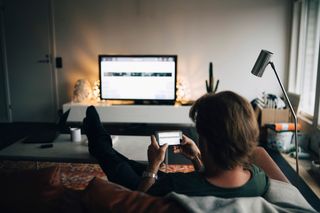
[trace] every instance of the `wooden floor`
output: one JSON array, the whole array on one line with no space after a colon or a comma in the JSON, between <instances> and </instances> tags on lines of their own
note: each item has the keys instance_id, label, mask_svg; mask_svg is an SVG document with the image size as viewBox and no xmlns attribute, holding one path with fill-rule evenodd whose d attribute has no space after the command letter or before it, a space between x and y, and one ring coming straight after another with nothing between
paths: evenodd
<instances>
[{"instance_id":1,"label":"wooden floor","mask_svg":"<svg viewBox=\"0 0 320 213\"><path fill-rule=\"evenodd\" d=\"M311 160L301 160L300 158L299 163L299 174L300 176L310 188L318 197L320 200L320 175L314 173L311 169ZM290 157L288 154L282 154L282 155L284 158L295 171L296 171L296 165L295 158Z\"/></svg>"},{"instance_id":2,"label":"wooden floor","mask_svg":"<svg viewBox=\"0 0 320 213\"><path fill-rule=\"evenodd\" d=\"M294 168L295 168L295 162L293 161L294 163L292 167L286 159L279 151L272 150L267 147L265 147L265 148L269 154L277 164L288 179L292 185L294 185L300 192L309 203L316 211L320 212L320 202L319 198L316 194L305 181L301 176L298 176ZM290 162L293 159L289 159Z\"/></svg>"}]
</instances>

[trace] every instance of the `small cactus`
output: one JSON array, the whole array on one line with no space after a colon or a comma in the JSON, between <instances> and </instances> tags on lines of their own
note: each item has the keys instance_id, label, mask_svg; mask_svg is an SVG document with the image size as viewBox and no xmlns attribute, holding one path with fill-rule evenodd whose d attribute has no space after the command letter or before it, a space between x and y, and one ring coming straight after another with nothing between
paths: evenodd
<instances>
[{"instance_id":1,"label":"small cactus","mask_svg":"<svg viewBox=\"0 0 320 213\"><path fill-rule=\"evenodd\" d=\"M216 82L217 83L214 83L213 68L212 62L210 62L209 67L209 83L207 79L206 81L206 87L207 93L216 93L217 89L218 89L219 81L218 79Z\"/></svg>"}]
</instances>

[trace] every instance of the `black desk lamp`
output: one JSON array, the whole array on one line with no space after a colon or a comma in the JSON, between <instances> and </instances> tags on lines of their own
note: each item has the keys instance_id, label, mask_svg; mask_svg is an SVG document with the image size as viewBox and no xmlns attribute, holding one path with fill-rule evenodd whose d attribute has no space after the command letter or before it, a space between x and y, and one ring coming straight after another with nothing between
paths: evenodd
<instances>
[{"instance_id":1,"label":"black desk lamp","mask_svg":"<svg viewBox=\"0 0 320 213\"><path fill-rule=\"evenodd\" d=\"M291 112L294 118L294 124L295 130L294 135L295 141L296 157L295 155L296 161L296 170L297 174L299 174L298 155L298 150L297 131L297 117L294 111L290 101L285 90L281 81L277 73L274 65L272 61L270 61L271 57L273 54L273 53L266 50L261 50L260 54L259 55L251 72L251 73L255 75L255 76L262 77L263 74L268 64L270 64L276 76L282 90L286 100L289 106Z\"/></svg>"}]
</instances>

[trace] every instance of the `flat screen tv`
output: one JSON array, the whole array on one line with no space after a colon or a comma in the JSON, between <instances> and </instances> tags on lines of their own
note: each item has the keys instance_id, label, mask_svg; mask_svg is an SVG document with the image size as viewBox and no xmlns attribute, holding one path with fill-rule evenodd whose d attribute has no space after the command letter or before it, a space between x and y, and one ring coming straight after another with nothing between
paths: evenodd
<instances>
[{"instance_id":1,"label":"flat screen tv","mask_svg":"<svg viewBox=\"0 0 320 213\"><path fill-rule=\"evenodd\" d=\"M131 100L138 104L174 104L176 97L176 87L177 65L177 55L99 55L100 88L100 95L102 100Z\"/></svg>"}]
</instances>

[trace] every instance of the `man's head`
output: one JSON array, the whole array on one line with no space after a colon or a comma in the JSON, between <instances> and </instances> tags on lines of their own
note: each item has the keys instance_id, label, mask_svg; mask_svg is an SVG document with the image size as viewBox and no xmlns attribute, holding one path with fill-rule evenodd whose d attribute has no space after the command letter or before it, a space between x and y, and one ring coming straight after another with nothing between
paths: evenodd
<instances>
[{"instance_id":1,"label":"man's head","mask_svg":"<svg viewBox=\"0 0 320 213\"><path fill-rule=\"evenodd\" d=\"M199 145L203 158L206 167L213 165L217 170L228 170L240 165L245 165L248 161L251 154L256 145L259 134L259 128L252 108L250 104L247 100L231 91L226 91L215 94L207 94L199 98L194 104L190 111L190 118L195 122L198 134L199 134Z\"/></svg>"}]
</instances>

